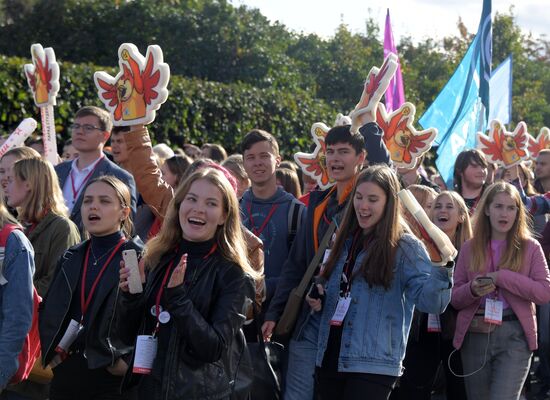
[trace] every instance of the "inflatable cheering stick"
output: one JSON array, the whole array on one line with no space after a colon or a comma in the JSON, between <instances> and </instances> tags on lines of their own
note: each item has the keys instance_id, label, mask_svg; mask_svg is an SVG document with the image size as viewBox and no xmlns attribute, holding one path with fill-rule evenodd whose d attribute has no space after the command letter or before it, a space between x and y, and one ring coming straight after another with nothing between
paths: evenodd
<instances>
[{"instance_id":1,"label":"inflatable cheering stick","mask_svg":"<svg viewBox=\"0 0 550 400\"><path fill-rule=\"evenodd\" d=\"M350 115L352 121L351 132L356 133L363 124L361 116L365 113L369 112L375 115L379 101L386 91L397 69L398 63L398 59L395 54L389 53L380 68L375 67L371 68L364 86L363 92L359 102Z\"/></svg>"},{"instance_id":2,"label":"inflatable cheering stick","mask_svg":"<svg viewBox=\"0 0 550 400\"><path fill-rule=\"evenodd\" d=\"M17 127L14 132L12 132L8 138L0 148L0 158L9 150L13 148L18 147L24 144L25 140L32 134L37 127L37 121L32 118L26 118Z\"/></svg>"},{"instance_id":3,"label":"inflatable cheering stick","mask_svg":"<svg viewBox=\"0 0 550 400\"><path fill-rule=\"evenodd\" d=\"M430 221L424 210L408 189L403 189L397 194L405 207L415 219L422 237L421 239L426 246L431 260L433 264L441 266L446 265L450 261L454 260L458 252L446 234Z\"/></svg>"},{"instance_id":4,"label":"inflatable cheering stick","mask_svg":"<svg viewBox=\"0 0 550 400\"><path fill-rule=\"evenodd\" d=\"M120 72L114 77L102 71L95 72L94 79L100 99L112 115L114 126L129 126L139 124L148 124L154 121L156 112L168 97L167 85L170 77L169 65L163 62L163 54L161 48L156 45L148 46L145 58L141 55L137 47L130 43L124 43L118 48Z\"/></svg>"}]
</instances>

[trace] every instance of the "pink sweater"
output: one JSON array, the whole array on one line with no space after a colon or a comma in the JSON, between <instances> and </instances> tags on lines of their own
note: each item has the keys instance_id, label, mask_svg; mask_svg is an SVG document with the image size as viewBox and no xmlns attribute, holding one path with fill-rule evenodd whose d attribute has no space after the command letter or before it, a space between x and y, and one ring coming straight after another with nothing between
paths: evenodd
<instances>
[{"instance_id":1,"label":"pink sweater","mask_svg":"<svg viewBox=\"0 0 550 400\"><path fill-rule=\"evenodd\" d=\"M524 331L530 350L537 350L537 334L535 308L535 304L542 304L550 302L550 276L546 261L540 244L535 239L529 239L523 255L523 265L519 273L504 269L499 270L496 284L500 293L508 303L519 320ZM461 248L455 271L451 303L453 307L459 310L453 344L455 348L460 348L475 312L479 308L482 298L473 295L470 288L471 281L482 274L470 270L469 266L473 239L466 242ZM496 265L499 261L495 260Z\"/></svg>"}]
</instances>

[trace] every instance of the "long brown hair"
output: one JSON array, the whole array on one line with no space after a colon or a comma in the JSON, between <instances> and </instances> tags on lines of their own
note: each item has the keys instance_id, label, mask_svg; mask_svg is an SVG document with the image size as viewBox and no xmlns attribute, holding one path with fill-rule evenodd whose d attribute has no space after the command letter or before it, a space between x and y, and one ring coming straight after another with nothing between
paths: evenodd
<instances>
[{"instance_id":1,"label":"long brown hair","mask_svg":"<svg viewBox=\"0 0 550 400\"><path fill-rule=\"evenodd\" d=\"M43 219L48 212L58 215L68 217L68 210L64 201L62 192L58 182L58 178L52 165L48 162L40 158L26 158L16 162L13 167L13 174L14 178L21 182L28 182L31 192L26 198L18 209L19 211L19 219L24 222L34 223L39 222Z\"/></svg>"},{"instance_id":2,"label":"long brown hair","mask_svg":"<svg viewBox=\"0 0 550 400\"><path fill-rule=\"evenodd\" d=\"M255 279L259 279L260 275L250 266L247 256L246 246L243 236L240 221L238 201L235 192L228 180L221 171L207 167L195 172L182 182L177 189L173 198L168 207L162 227L158 235L147 243L144 253L144 261L147 268L153 268L157 267L162 256L175 248L182 239L182 231L179 219L179 209L181 204L194 182L198 180L206 180L220 190L223 200L223 207L226 217L225 222L217 228L214 237L220 253L227 260L235 263L241 267L243 271Z\"/></svg>"},{"instance_id":3,"label":"long brown hair","mask_svg":"<svg viewBox=\"0 0 550 400\"><path fill-rule=\"evenodd\" d=\"M528 220L524 206L519 193L515 187L502 181L500 181L488 187L481 198L478 206L474 215L474 225L472 245L472 252L470 262L470 269L473 271L482 272L485 268L487 257L487 247L490 242L492 229L488 214L488 210L496 195L503 193L510 195L514 201L517 208L517 215L513 225L507 234L506 240L507 244L503 253L497 265L499 268L508 269L517 273L522 268L523 253L526 242L531 236Z\"/></svg>"},{"instance_id":4,"label":"long brown hair","mask_svg":"<svg viewBox=\"0 0 550 400\"><path fill-rule=\"evenodd\" d=\"M347 208L339 228L337 236L325 268L322 275L328 278L340 257L346 240L359 229L356 212L353 203L358 185L368 182L372 182L381 188L386 196L386 202L384 214L373 230L372 238L369 243L368 252L360 268L360 273L370 286L376 285L383 286L386 290L390 287L393 277L394 262L399 241L408 228L402 218L400 210L400 202L397 196L400 186L397 176L388 166L376 165L365 169L358 177L351 198L351 203Z\"/></svg>"}]
</instances>

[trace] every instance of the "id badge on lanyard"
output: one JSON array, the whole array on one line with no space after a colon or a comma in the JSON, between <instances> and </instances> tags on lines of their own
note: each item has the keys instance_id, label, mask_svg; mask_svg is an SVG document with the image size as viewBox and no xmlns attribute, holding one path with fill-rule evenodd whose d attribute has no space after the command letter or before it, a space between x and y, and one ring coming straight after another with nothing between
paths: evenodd
<instances>
[{"instance_id":1,"label":"id badge on lanyard","mask_svg":"<svg viewBox=\"0 0 550 400\"><path fill-rule=\"evenodd\" d=\"M441 331L441 323L439 315L435 314L428 314L427 332L432 332L440 333Z\"/></svg>"},{"instance_id":2,"label":"id badge on lanyard","mask_svg":"<svg viewBox=\"0 0 550 400\"><path fill-rule=\"evenodd\" d=\"M498 325L502 325L503 309L503 302L497 299L486 298L484 321L489 323Z\"/></svg>"},{"instance_id":3,"label":"id badge on lanyard","mask_svg":"<svg viewBox=\"0 0 550 400\"><path fill-rule=\"evenodd\" d=\"M337 306L335 311L330 321L330 326L340 326L342 325L351 303L351 298L348 294L347 296L339 298Z\"/></svg>"},{"instance_id":4,"label":"id badge on lanyard","mask_svg":"<svg viewBox=\"0 0 550 400\"><path fill-rule=\"evenodd\" d=\"M147 375L151 373L154 361L156 357L158 346L158 338L151 335L138 335L135 348L135 356L134 363L132 371L133 373Z\"/></svg>"}]
</instances>

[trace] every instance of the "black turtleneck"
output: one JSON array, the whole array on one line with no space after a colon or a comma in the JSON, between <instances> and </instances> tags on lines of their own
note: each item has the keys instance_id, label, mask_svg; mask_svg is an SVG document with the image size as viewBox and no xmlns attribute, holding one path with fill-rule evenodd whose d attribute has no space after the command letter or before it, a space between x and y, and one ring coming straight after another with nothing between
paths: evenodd
<instances>
[{"instance_id":1,"label":"black turtleneck","mask_svg":"<svg viewBox=\"0 0 550 400\"><path fill-rule=\"evenodd\" d=\"M86 246L85 255L89 245L90 247L87 270L85 281L85 297L87 298L94 282L102 268L119 242L124 236L120 230L116 232L105 236L91 236L90 240L84 244ZM72 298L70 309L70 317L79 322L82 315L81 310L81 289L82 275L86 261L86 257L82 257L82 264L78 266L73 266L80 269L80 274L76 288ZM107 268L119 268L121 256L121 249L119 249L118 254L112 258L110 264ZM88 311L84 318L84 329L86 328L86 324L90 313ZM92 297L88 310L92 309L94 301ZM106 270L101 278L104 279L107 271ZM93 264L97 261L96 265ZM79 339L83 336L82 334Z\"/></svg>"},{"instance_id":2,"label":"black turtleneck","mask_svg":"<svg viewBox=\"0 0 550 400\"><path fill-rule=\"evenodd\" d=\"M160 270L152 272L147 279L153 279L152 288L147 299L146 306L146 310L147 316L145 328L145 334L152 334L157 322L153 312L156 305L156 298L161 286L162 281L169 267L171 272L176 268L183 254L187 254L187 265L183 285L188 288L193 285L194 281L198 277L201 267L203 266L215 245L215 239L213 238L203 242L193 242L183 239L178 244L175 257L170 261L160 266ZM158 336L158 343L159 349L165 349L157 351L157 357L160 361L165 354L169 344L170 332L172 328L172 318L168 323L160 325ZM155 363L160 367L153 370L152 377L156 379L161 379L164 367L164 360ZM166 288L171 276L168 276L163 294L160 301L161 311L167 309L165 300Z\"/></svg>"},{"instance_id":3,"label":"black turtleneck","mask_svg":"<svg viewBox=\"0 0 550 400\"><path fill-rule=\"evenodd\" d=\"M124 236L120 230L116 232L105 236L91 236L90 241L90 250L88 260L88 265L85 286L85 293L87 297L94 282L105 263L108 259L119 242ZM80 284L78 290L80 294Z\"/></svg>"}]
</instances>

